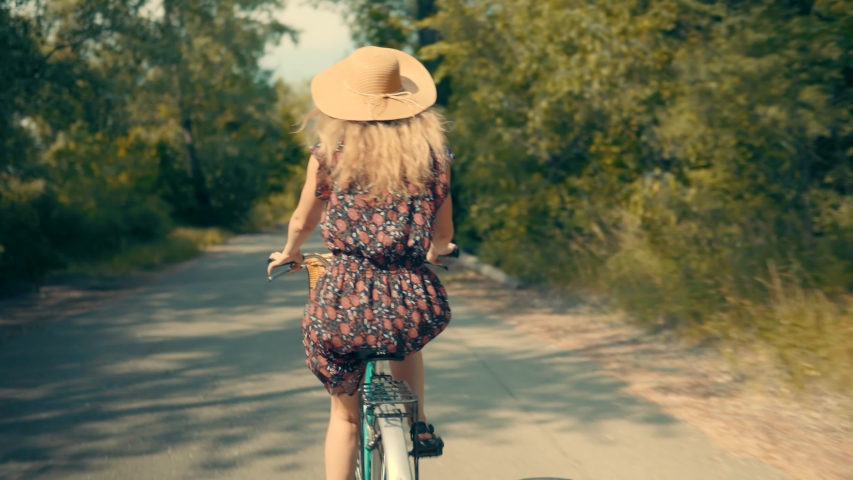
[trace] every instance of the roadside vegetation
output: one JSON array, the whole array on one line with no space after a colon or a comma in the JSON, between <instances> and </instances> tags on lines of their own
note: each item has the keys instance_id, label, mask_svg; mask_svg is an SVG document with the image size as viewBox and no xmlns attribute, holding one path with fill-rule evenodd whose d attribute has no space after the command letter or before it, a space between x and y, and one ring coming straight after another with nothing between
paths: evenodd
<instances>
[{"instance_id":1,"label":"roadside vegetation","mask_svg":"<svg viewBox=\"0 0 853 480\"><path fill-rule=\"evenodd\" d=\"M118 276L131 274L141 271L151 270L190 259L196 256L207 248L224 242L233 235L230 231L214 227L207 228L191 227L175 227L166 237L150 242L138 243L122 246L110 255L101 255L89 260L72 261L57 273L108 276Z\"/></svg>"},{"instance_id":2,"label":"roadside vegetation","mask_svg":"<svg viewBox=\"0 0 853 480\"><path fill-rule=\"evenodd\" d=\"M56 271L124 273L184 260L235 232L259 230L280 222L292 201L285 188L305 155L299 138L291 133L296 107L305 103L285 84L274 84L257 63L267 44L296 33L265 13L280 6L278 0L206 2L191 0L152 2L97 0L1 0L0 11L0 142L0 285L35 280Z\"/></svg>"},{"instance_id":3,"label":"roadside vegetation","mask_svg":"<svg viewBox=\"0 0 853 480\"><path fill-rule=\"evenodd\" d=\"M440 83L440 96L453 127L455 201L459 239L466 248L528 282L542 282L604 294L639 323L655 329L670 328L695 341L735 352L759 352L796 384L829 387L850 393L853 386L853 83L853 2L842 0L671 0L594 2L583 0L438 0L400 1L340 0L349 10L357 42L412 48L430 63Z\"/></svg>"},{"instance_id":4,"label":"roadside vegetation","mask_svg":"<svg viewBox=\"0 0 853 480\"><path fill-rule=\"evenodd\" d=\"M459 243L526 282L545 283L604 295L637 322L652 329L668 328L691 340L732 352L758 352L795 384L853 393L853 0L619 0L604 2L581 0L338 0L348 13L356 43L408 49L423 58L439 82L439 104L452 124L455 211ZM266 44L296 33L267 13L281 6L278 0L165 0L158 2L119 0L0 0L0 115L0 283L41 276L58 269L125 271L179 260L233 232L263 229L279 220L294 206L306 152L290 131L305 108L305 99L257 67Z\"/></svg>"}]
</instances>

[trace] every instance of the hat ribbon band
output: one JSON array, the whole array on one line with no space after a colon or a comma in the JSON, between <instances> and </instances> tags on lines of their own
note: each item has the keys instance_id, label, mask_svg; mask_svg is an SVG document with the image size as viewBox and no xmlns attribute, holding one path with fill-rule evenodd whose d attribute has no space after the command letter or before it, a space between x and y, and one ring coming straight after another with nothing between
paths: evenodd
<instances>
[{"instance_id":1,"label":"hat ribbon band","mask_svg":"<svg viewBox=\"0 0 853 480\"><path fill-rule=\"evenodd\" d=\"M370 115L375 117L372 111L373 107L379 106L379 102L383 100L394 100L408 105L411 107L417 107L420 111L427 110L414 100L411 97L413 92L406 91L402 91L391 93L376 94L360 92L351 88L344 81L344 86L350 91L354 93L371 99L370 106Z\"/></svg>"}]
</instances>

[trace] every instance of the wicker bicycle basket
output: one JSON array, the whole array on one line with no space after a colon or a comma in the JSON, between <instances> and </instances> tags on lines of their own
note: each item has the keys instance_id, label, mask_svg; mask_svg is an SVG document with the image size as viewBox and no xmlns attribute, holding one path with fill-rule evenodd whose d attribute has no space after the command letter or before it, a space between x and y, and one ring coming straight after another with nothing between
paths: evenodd
<instances>
[{"instance_id":1,"label":"wicker bicycle basket","mask_svg":"<svg viewBox=\"0 0 853 480\"><path fill-rule=\"evenodd\" d=\"M309 291L313 290L319 278L325 271L327 266L331 263L333 256L330 252L326 254L322 254L306 255L304 264L308 272L309 284Z\"/></svg>"}]
</instances>

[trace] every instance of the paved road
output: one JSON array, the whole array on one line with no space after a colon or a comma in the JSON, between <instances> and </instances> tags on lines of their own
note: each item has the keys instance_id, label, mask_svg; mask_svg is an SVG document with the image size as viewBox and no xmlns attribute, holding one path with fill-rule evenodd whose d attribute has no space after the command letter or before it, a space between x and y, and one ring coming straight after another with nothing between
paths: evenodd
<instances>
[{"instance_id":1,"label":"paved road","mask_svg":"<svg viewBox=\"0 0 853 480\"><path fill-rule=\"evenodd\" d=\"M302 275L267 284L263 274L265 254L282 243L282 235L241 236L183 267L165 279L92 312L56 323L0 345L0 479L259 479L322 480L322 444L327 418L328 396L304 365L298 327L307 290ZM447 442L445 457L423 462L423 479L697 480L716 479L755 480L784 478L763 464L736 459L712 446L698 431L661 412L654 404L621 393L622 385L598 372L595 365L577 354L548 347L533 337L520 336L512 327L455 302L452 326L425 350L428 368L428 410Z\"/></svg>"}]
</instances>

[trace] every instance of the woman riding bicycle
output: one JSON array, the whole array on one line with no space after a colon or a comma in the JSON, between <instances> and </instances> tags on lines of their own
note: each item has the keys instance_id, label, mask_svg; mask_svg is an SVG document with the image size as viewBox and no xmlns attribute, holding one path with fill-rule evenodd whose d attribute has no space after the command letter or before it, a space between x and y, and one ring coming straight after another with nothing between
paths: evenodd
<instances>
[{"instance_id":1,"label":"woman riding bicycle","mask_svg":"<svg viewBox=\"0 0 853 480\"><path fill-rule=\"evenodd\" d=\"M428 71L417 59L399 50L365 46L315 77L311 84L311 95L318 110L308 115L319 142L313 147L304 188L289 225L287 243L282 252L271 253L268 270L291 262L302 263L301 247L320 222L324 242L334 255L332 263L313 289L301 325L308 366L331 394L331 416L326 438L326 480L351 480L355 468L359 415L358 389L366 367L352 353L366 349L381 353L405 355L403 362L390 362L393 378L405 381L418 397L418 422L410 428L413 440L418 442L419 457L441 455L443 443L424 413L424 366L420 350L445 329L451 318L445 289L424 262L440 264L438 257L454 251L449 165L453 157L446 145L440 116L429 108L436 102L436 87Z\"/></svg>"}]
</instances>

